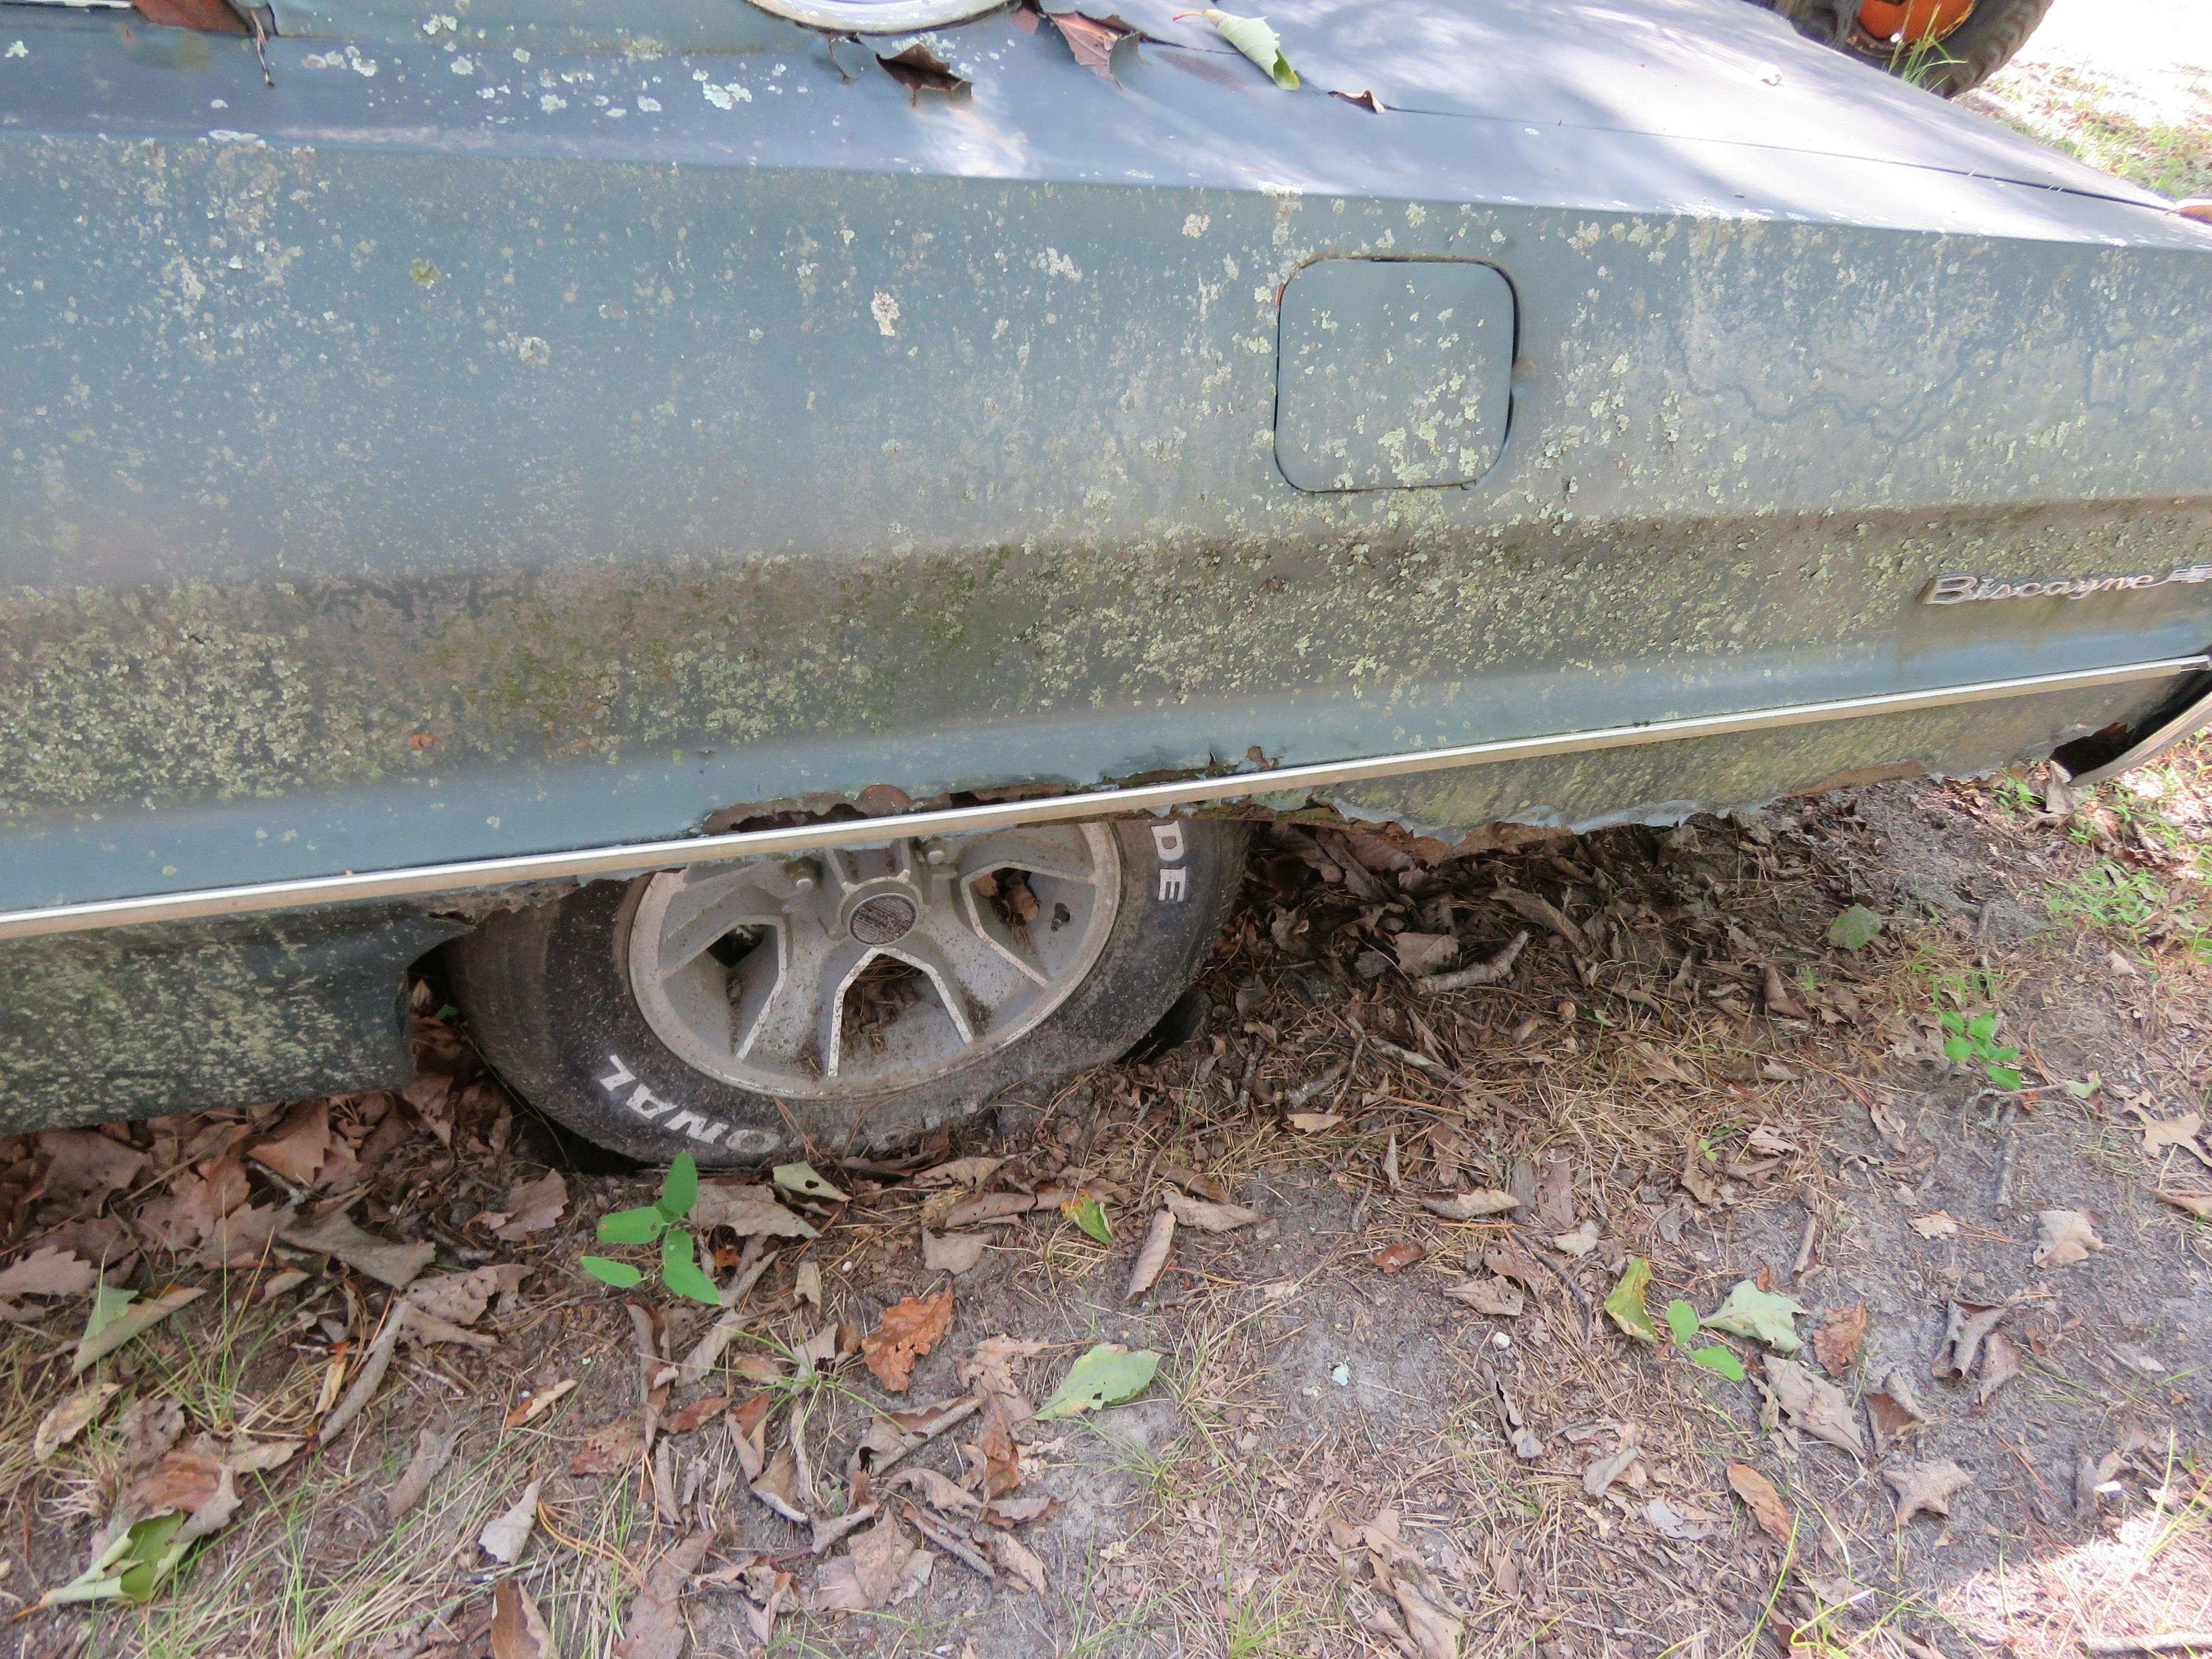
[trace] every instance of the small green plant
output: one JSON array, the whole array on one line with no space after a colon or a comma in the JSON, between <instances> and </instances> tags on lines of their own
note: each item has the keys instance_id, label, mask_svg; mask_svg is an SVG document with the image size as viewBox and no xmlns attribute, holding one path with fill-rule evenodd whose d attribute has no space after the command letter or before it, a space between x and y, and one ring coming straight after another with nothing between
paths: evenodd
<instances>
[{"instance_id":1,"label":"small green plant","mask_svg":"<svg viewBox=\"0 0 2212 1659\"><path fill-rule=\"evenodd\" d=\"M695 1161L689 1153L678 1153L664 1181L660 1195L653 1205L611 1212L599 1221L596 1236L602 1243L637 1245L659 1243L661 1282L670 1291L712 1306L722 1306L721 1294L699 1264L697 1243L679 1224L687 1217L697 1200L699 1180ZM634 1288L643 1281L645 1273L632 1264L587 1255L579 1262L585 1273L618 1289Z\"/></svg>"},{"instance_id":2,"label":"small green plant","mask_svg":"<svg viewBox=\"0 0 2212 1659\"><path fill-rule=\"evenodd\" d=\"M1747 1372L1741 1360L1729 1347L1717 1343L1694 1349L1687 1346L1697 1338L1702 1322L1692 1305L1683 1299L1670 1300L1666 1310L1666 1321L1677 1346L1691 1363L1736 1382L1746 1380Z\"/></svg>"},{"instance_id":3,"label":"small green plant","mask_svg":"<svg viewBox=\"0 0 2212 1659\"><path fill-rule=\"evenodd\" d=\"M2012 813L2032 816L2039 813L2043 808L2042 798L2033 787L2024 778L2015 775L2009 775L1997 780L1996 793L2000 804Z\"/></svg>"},{"instance_id":4,"label":"small green plant","mask_svg":"<svg viewBox=\"0 0 2212 1659\"><path fill-rule=\"evenodd\" d=\"M2021 1052L2015 1047L1998 1047L1995 1041L1997 1015L1990 1012L1969 1016L1956 1009L1938 1009L1938 1021L1948 1034L1942 1048L1946 1057L1955 1064L1979 1066L1992 1085L2002 1091L2018 1091L2023 1085L2023 1074L2014 1066Z\"/></svg>"}]
</instances>

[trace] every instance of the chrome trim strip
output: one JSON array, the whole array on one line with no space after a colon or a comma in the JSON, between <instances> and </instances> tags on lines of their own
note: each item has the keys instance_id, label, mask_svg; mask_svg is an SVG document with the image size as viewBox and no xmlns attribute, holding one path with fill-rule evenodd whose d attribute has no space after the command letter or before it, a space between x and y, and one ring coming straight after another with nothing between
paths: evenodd
<instances>
[{"instance_id":1,"label":"chrome trim strip","mask_svg":"<svg viewBox=\"0 0 2212 1659\"><path fill-rule=\"evenodd\" d=\"M921 835L952 834L1192 805L1453 769L1888 714L2060 690L2167 678L2212 667L2212 657L2199 654L2126 665L1575 732L1504 739L1356 759L837 823L319 877L0 912L0 940L155 922L191 920L332 903L422 896L524 882L622 875L737 857L786 854Z\"/></svg>"}]
</instances>

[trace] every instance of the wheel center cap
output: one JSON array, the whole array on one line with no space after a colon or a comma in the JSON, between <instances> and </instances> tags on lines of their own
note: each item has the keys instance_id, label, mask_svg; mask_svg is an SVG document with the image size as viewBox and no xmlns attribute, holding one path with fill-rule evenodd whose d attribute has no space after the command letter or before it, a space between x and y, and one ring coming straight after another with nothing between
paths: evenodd
<instances>
[{"instance_id":1,"label":"wheel center cap","mask_svg":"<svg viewBox=\"0 0 2212 1659\"><path fill-rule=\"evenodd\" d=\"M894 942L910 932L918 919L918 910L912 900L895 893L881 893L865 901L850 914L848 925L853 938L868 945L884 945Z\"/></svg>"}]
</instances>

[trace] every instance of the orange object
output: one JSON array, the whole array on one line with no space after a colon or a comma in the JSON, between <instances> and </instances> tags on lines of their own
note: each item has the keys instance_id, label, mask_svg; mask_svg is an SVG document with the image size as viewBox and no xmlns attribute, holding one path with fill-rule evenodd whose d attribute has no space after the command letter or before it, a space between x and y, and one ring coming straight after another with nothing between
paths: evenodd
<instances>
[{"instance_id":1,"label":"orange object","mask_svg":"<svg viewBox=\"0 0 2212 1659\"><path fill-rule=\"evenodd\" d=\"M1857 16L1861 27L1877 40L1903 40L1908 45L1942 40L1963 24L1974 10L1976 0L1863 0Z\"/></svg>"}]
</instances>

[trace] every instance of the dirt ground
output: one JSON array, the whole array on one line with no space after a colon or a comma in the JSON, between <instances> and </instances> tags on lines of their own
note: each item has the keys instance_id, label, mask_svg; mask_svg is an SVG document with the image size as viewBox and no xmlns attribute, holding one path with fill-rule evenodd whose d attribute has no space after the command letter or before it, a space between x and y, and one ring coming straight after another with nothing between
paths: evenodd
<instances>
[{"instance_id":1,"label":"dirt ground","mask_svg":"<svg viewBox=\"0 0 2212 1659\"><path fill-rule=\"evenodd\" d=\"M2202 901L2212 762L2198 752L2077 802L2029 775L1977 785L1909 782L1668 830L1553 837L1425 871L1382 839L1316 823L1264 836L1188 1041L1022 1097L896 1164L812 1158L837 1196L711 1177L689 1215L737 1304L727 1317L647 1280L625 1295L578 1270L586 1252L651 1267L651 1247L593 1244L595 1220L659 1194L658 1172L619 1172L509 1102L422 986L422 1078L406 1092L34 1137L6 1146L8 1428L0 1437L0 1583L21 1655L673 1656L678 1654L1217 1655L2076 1654L2082 1641L2212 1629L2212 1152L2201 1131L2212 984ZM98 1263L145 1309L171 1284L204 1291L75 1375ZM1073 1416L1031 1415L1099 1343L1158 1358L1134 1399ZM118 1538L152 1593L27 1610ZM205 1535L168 1571L136 1520L168 1511ZM1996 1015L1983 1061L1946 1059L1944 1013ZM1179 1218L1157 1284L1128 1295L1140 1247L1167 1212ZM1528 936L1496 982L1425 991L1419 976L1491 962ZM1605 1307L1644 1262L1649 1340ZM1668 1302L1709 1320L1750 1302L1766 1322L1670 1334ZM418 1456L431 1475L410 1507L392 1499ZM1102 1244L1079 1225L1088 1197L1112 1231ZM682 1364L720 1325L720 1355Z\"/></svg>"}]
</instances>

